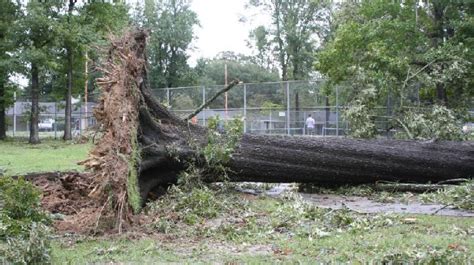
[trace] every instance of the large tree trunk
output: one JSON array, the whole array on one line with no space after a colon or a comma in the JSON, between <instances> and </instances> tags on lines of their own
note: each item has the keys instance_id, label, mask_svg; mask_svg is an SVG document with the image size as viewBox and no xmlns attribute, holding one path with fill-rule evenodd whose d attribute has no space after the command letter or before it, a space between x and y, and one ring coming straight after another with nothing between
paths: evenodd
<instances>
[{"instance_id":1,"label":"large tree trunk","mask_svg":"<svg viewBox=\"0 0 474 265\"><path fill-rule=\"evenodd\" d=\"M32 62L31 67L31 105L30 126L30 130L29 143L36 144L40 143L39 134L39 129L38 125L39 121L39 96L40 92L39 85L39 70L37 64Z\"/></svg>"},{"instance_id":2,"label":"large tree trunk","mask_svg":"<svg viewBox=\"0 0 474 265\"><path fill-rule=\"evenodd\" d=\"M349 184L372 183L383 180L387 181L426 182L437 182L443 180L470 176L474 170L474 142L437 142L433 143L396 140L361 140L342 138L297 137L265 135L244 135L239 146L235 151L229 165L231 172L236 172L230 179L238 181L281 182L307 182L342 185Z\"/></svg>"},{"instance_id":3,"label":"large tree trunk","mask_svg":"<svg viewBox=\"0 0 474 265\"><path fill-rule=\"evenodd\" d=\"M130 199L131 194L125 190L132 185L138 185L140 195L143 201L154 188L177 182L179 174L191 164L200 169L206 181L222 181L222 176L216 174L212 168L206 168L207 164L199 150L208 143L208 131L203 127L191 124L171 113L156 100L148 86L145 50L146 33L139 31L127 35L114 43L109 53L109 66L104 70L105 76L97 81L103 92L100 103L95 112L98 120L104 127L104 136L93 151L91 157L83 163L96 171L96 187L93 193L98 194L105 205L117 200L118 206L106 209L115 209L120 218L124 218L121 205L126 196ZM432 182L461 177L470 177L474 169L474 142L425 142L386 140L356 140L344 138L326 138L265 135L253 135L245 134L241 139L228 162L222 165L228 168L229 180L234 181L292 182L306 182L341 185L365 183L373 183L380 180L419 182ZM131 176L136 176L137 183L130 183ZM109 190L114 190L112 197Z\"/></svg>"}]
</instances>

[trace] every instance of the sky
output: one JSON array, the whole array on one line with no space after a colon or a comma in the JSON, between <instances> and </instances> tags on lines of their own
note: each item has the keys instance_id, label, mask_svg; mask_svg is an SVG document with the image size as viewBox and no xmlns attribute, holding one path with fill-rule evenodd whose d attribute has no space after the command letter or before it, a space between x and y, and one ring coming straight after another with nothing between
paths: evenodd
<instances>
[{"instance_id":1,"label":"sky","mask_svg":"<svg viewBox=\"0 0 474 265\"><path fill-rule=\"evenodd\" d=\"M251 30L257 26L268 22L268 18L261 14L255 15L255 11L248 10L244 7L248 0L190 0L192 10L197 13L200 22L200 26L195 28L195 34L196 38L192 44L193 48L187 53L190 55L188 62L192 67L200 57L210 58L216 56L219 52L228 51L249 55L253 52L247 45L248 37ZM23 86L27 86L28 80L23 77L17 76L12 79ZM243 15L246 17L246 22L239 22Z\"/></svg>"},{"instance_id":2,"label":"sky","mask_svg":"<svg viewBox=\"0 0 474 265\"><path fill-rule=\"evenodd\" d=\"M197 38L193 43L195 48L190 53L189 64L194 65L197 59L201 57L213 57L223 51L232 51L249 55L251 54L251 50L247 45L248 38L250 30L265 22L266 18L262 15L251 15L252 11L245 8L245 4L248 0L192 0L191 5L191 9L197 13L201 27L196 27L195 31ZM247 18L246 22L239 22L242 16Z\"/></svg>"}]
</instances>

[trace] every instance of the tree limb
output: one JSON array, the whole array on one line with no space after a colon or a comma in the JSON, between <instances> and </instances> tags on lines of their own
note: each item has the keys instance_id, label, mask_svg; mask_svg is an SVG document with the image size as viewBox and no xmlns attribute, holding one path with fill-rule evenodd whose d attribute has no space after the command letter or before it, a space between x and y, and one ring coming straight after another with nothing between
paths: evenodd
<instances>
[{"instance_id":1,"label":"tree limb","mask_svg":"<svg viewBox=\"0 0 474 265\"><path fill-rule=\"evenodd\" d=\"M194 117L195 116L199 113L205 108L209 105L219 96L224 93L228 91L233 87L239 83L239 80L235 79L237 80L234 80L229 84L228 85L218 92L210 99L203 104L186 118L183 120L187 121Z\"/></svg>"}]
</instances>

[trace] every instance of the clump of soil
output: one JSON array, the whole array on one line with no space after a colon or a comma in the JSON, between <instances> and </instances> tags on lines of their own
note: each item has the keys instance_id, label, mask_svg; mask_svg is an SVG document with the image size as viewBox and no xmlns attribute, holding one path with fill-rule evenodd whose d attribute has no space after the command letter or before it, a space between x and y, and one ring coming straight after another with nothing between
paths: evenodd
<instances>
[{"instance_id":1,"label":"clump of soil","mask_svg":"<svg viewBox=\"0 0 474 265\"><path fill-rule=\"evenodd\" d=\"M43 191L43 196L41 202L43 209L57 216L54 221L54 227L60 233L70 232L77 233L89 233L95 230L94 217L100 210L100 205L88 196L92 189L92 175L89 173L78 173L71 172L53 177L47 174L38 176L31 179L32 183Z\"/></svg>"}]
</instances>

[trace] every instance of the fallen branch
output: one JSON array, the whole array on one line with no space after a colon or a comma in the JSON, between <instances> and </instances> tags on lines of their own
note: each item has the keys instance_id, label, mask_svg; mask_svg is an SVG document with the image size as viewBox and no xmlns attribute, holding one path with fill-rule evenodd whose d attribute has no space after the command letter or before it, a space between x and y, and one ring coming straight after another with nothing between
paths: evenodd
<instances>
[{"instance_id":1,"label":"fallen branch","mask_svg":"<svg viewBox=\"0 0 474 265\"><path fill-rule=\"evenodd\" d=\"M378 181L375 185L375 189L378 191L401 192L415 192L419 193L431 191L435 191L441 189L442 189L454 186L453 185L431 184L423 184L401 183L379 182Z\"/></svg>"},{"instance_id":2,"label":"fallen branch","mask_svg":"<svg viewBox=\"0 0 474 265\"><path fill-rule=\"evenodd\" d=\"M233 87L238 84L239 84L239 80L233 80L233 81L221 90L216 93L213 97L208 100L198 108L186 118L183 120L187 121L191 119L199 113L205 108L208 106L216 99L222 94L228 91Z\"/></svg>"}]
</instances>

